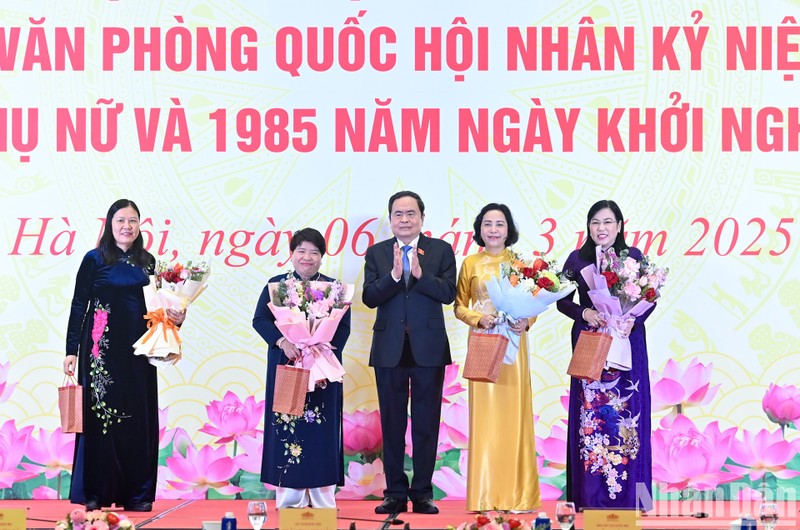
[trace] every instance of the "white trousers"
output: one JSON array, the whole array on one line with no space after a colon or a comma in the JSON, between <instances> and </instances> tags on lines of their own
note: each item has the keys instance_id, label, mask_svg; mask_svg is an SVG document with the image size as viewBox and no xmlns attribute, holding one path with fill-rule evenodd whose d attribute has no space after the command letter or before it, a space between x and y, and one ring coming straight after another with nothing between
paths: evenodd
<instances>
[{"instance_id":1,"label":"white trousers","mask_svg":"<svg viewBox=\"0 0 800 530\"><path fill-rule=\"evenodd\" d=\"M276 509L289 508L307 508L310 504L312 508L336 508L335 495L336 485L332 485L314 488L298 489L277 487L276 492Z\"/></svg>"}]
</instances>

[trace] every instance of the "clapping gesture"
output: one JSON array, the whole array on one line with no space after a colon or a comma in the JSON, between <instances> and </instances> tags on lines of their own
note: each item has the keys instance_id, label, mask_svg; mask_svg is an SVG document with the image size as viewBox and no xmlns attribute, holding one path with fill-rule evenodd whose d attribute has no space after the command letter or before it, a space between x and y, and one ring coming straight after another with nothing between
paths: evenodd
<instances>
[{"instance_id":1,"label":"clapping gesture","mask_svg":"<svg viewBox=\"0 0 800 530\"><path fill-rule=\"evenodd\" d=\"M393 249L393 261L392 276L395 278L402 278L403 274L403 252L402 248L395 242ZM411 275L418 279L422 276L422 270L418 258L417 247L412 247L409 256L410 271Z\"/></svg>"}]
</instances>

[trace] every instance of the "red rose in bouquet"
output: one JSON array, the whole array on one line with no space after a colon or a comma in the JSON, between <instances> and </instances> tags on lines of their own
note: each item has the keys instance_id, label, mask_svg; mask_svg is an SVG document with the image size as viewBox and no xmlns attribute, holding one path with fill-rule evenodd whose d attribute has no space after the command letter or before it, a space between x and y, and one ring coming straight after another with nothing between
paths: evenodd
<instances>
[{"instance_id":1,"label":"red rose in bouquet","mask_svg":"<svg viewBox=\"0 0 800 530\"><path fill-rule=\"evenodd\" d=\"M548 262L543 259L539 258L538 258L534 260L533 267L534 273L537 273L543 270L545 270L549 269L549 265Z\"/></svg>"},{"instance_id":2,"label":"red rose in bouquet","mask_svg":"<svg viewBox=\"0 0 800 530\"><path fill-rule=\"evenodd\" d=\"M615 272L611 271L603 271L601 274L606 278L607 284L609 288L615 285L619 282L619 277Z\"/></svg>"},{"instance_id":3,"label":"red rose in bouquet","mask_svg":"<svg viewBox=\"0 0 800 530\"><path fill-rule=\"evenodd\" d=\"M554 283L550 278L543 276L536 281L536 285L542 289L550 291L553 286L554 286Z\"/></svg>"},{"instance_id":4,"label":"red rose in bouquet","mask_svg":"<svg viewBox=\"0 0 800 530\"><path fill-rule=\"evenodd\" d=\"M659 297L658 293L655 288L650 287L646 289L646 290L642 295L643 299L648 302L652 302Z\"/></svg>"}]
</instances>

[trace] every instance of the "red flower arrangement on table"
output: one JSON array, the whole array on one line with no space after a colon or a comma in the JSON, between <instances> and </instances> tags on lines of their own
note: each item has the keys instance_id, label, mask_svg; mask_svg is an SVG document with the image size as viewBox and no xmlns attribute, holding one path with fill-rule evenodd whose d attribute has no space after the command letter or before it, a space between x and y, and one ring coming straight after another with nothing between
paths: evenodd
<instances>
[{"instance_id":1,"label":"red flower arrangement on table","mask_svg":"<svg viewBox=\"0 0 800 530\"><path fill-rule=\"evenodd\" d=\"M117 514L116 512L98 510L86 511L80 508L76 508L67 514L66 518L57 522L53 530L135 530L135 525L124 515Z\"/></svg>"},{"instance_id":2,"label":"red flower arrangement on table","mask_svg":"<svg viewBox=\"0 0 800 530\"><path fill-rule=\"evenodd\" d=\"M500 514L490 512L476 515L474 522L465 522L456 527L450 526L446 527L449 530L531 530L532 526L530 522L524 520L511 517L507 518Z\"/></svg>"}]
</instances>

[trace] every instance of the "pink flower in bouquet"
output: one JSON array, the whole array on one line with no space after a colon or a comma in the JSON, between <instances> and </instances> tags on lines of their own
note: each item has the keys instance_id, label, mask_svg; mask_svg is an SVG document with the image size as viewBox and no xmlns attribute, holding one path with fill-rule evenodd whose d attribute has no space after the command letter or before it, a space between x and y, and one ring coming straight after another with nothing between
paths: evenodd
<instances>
[{"instance_id":1,"label":"pink flower in bouquet","mask_svg":"<svg viewBox=\"0 0 800 530\"><path fill-rule=\"evenodd\" d=\"M626 277L633 277L638 279L641 267L640 263L636 260L630 257L626 257L622 263L622 267Z\"/></svg>"},{"instance_id":2,"label":"pink flower in bouquet","mask_svg":"<svg viewBox=\"0 0 800 530\"><path fill-rule=\"evenodd\" d=\"M172 487L187 493L184 498L199 499L203 498L209 489L213 489L223 495L231 495L244 490L231 484L230 480L236 473L238 469L233 459L227 456L225 447L221 446L214 449L207 445L202 447L199 451L192 446L189 446L185 457L173 456L166 459L167 467L174 473L176 480L167 481Z\"/></svg>"},{"instance_id":3,"label":"pink flower in bouquet","mask_svg":"<svg viewBox=\"0 0 800 530\"><path fill-rule=\"evenodd\" d=\"M546 438L536 437L536 449L543 459L539 466L539 475L545 477L552 477L562 475L566 469L567 437L566 430L558 425L554 425L551 430L550 436Z\"/></svg>"},{"instance_id":4,"label":"pink flower in bouquet","mask_svg":"<svg viewBox=\"0 0 800 530\"><path fill-rule=\"evenodd\" d=\"M227 391L222 401L214 400L206 408L210 423L205 424L199 431L219 437L215 443L224 444L244 436L254 436L260 432L257 428L264 415L265 401L256 401L254 397L250 396L243 402L231 391Z\"/></svg>"},{"instance_id":5,"label":"pink flower in bouquet","mask_svg":"<svg viewBox=\"0 0 800 530\"><path fill-rule=\"evenodd\" d=\"M383 497L383 491L386 487L386 480L383 468L383 463L379 458L371 463L361 464L352 460L349 464L345 479L345 485L341 487L336 497L343 500L361 500L369 496Z\"/></svg>"},{"instance_id":6,"label":"pink flower in bouquet","mask_svg":"<svg viewBox=\"0 0 800 530\"><path fill-rule=\"evenodd\" d=\"M86 517L86 513L83 509L77 508L70 511L69 517L70 521L74 524L81 524L85 523L87 519Z\"/></svg>"},{"instance_id":7,"label":"pink flower in bouquet","mask_svg":"<svg viewBox=\"0 0 800 530\"><path fill-rule=\"evenodd\" d=\"M445 494L442 500L462 500L466 499L466 486L465 477L459 474L452 468L448 466L443 466L433 472L432 482L436 487L442 490Z\"/></svg>"},{"instance_id":8,"label":"pink flower in bouquet","mask_svg":"<svg viewBox=\"0 0 800 530\"><path fill-rule=\"evenodd\" d=\"M447 365L445 369L445 373L442 398L443 403L451 403L450 396L454 396L466 390L458 379L459 365L455 363Z\"/></svg>"},{"instance_id":9,"label":"pink flower in bouquet","mask_svg":"<svg viewBox=\"0 0 800 530\"><path fill-rule=\"evenodd\" d=\"M15 482L21 482L37 476L39 474L23 469L18 469L27 448L30 435L34 427L28 426L18 430L15 425L14 420L8 420L0 428L0 488L11 488Z\"/></svg>"},{"instance_id":10,"label":"pink flower in bouquet","mask_svg":"<svg viewBox=\"0 0 800 530\"><path fill-rule=\"evenodd\" d=\"M714 489L720 484L739 479L743 474L723 470L737 428L733 427L721 432L717 421L707 425L703 431L699 430L690 419L683 415L678 415L669 429L658 428L652 435L653 480L663 484L662 492L675 492L690 487L701 491Z\"/></svg>"},{"instance_id":11,"label":"pink flower in bouquet","mask_svg":"<svg viewBox=\"0 0 800 530\"><path fill-rule=\"evenodd\" d=\"M378 410L369 411L363 410L356 410L352 414L344 413L343 416L344 454L351 456L360 453L366 456L376 454L381 451L383 446L382 433L380 423L380 414Z\"/></svg>"},{"instance_id":12,"label":"pink flower in bouquet","mask_svg":"<svg viewBox=\"0 0 800 530\"><path fill-rule=\"evenodd\" d=\"M55 489L45 486L40 486L33 489L31 493L32 493L32 500L58 500L58 493Z\"/></svg>"},{"instance_id":13,"label":"pink flower in bouquet","mask_svg":"<svg viewBox=\"0 0 800 530\"><path fill-rule=\"evenodd\" d=\"M771 382L769 387L762 400L762 408L772 422L777 423L783 426L793 423L797 424L800 419L800 389L792 385L776 385Z\"/></svg>"},{"instance_id":14,"label":"pink flower in bouquet","mask_svg":"<svg viewBox=\"0 0 800 530\"><path fill-rule=\"evenodd\" d=\"M39 429L39 439L31 435L25 456L34 463L22 464L27 469L38 474L44 472L47 479L55 478L63 471L70 473L72 469L75 441L75 434L71 433L64 434L59 426L51 434L42 428Z\"/></svg>"},{"instance_id":15,"label":"pink flower in bouquet","mask_svg":"<svg viewBox=\"0 0 800 530\"><path fill-rule=\"evenodd\" d=\"M738 471L742 474L748 473L751 480L761 479L768 472L781 479L787 479L799 476L800 472L788 469L787 465L798 453L798 449L789 442L783 439L783 435L779 429L771 433L763 429L756 434L747 430L742 430L743 440L734 439L731 449L730 458L742 466L728 465L728 469Z\"/></svg>"},{"instance_id":16,"label":"pink flower in bouquet","mask_svg":"<svg viewBox=\"0 0 800 530\"><path fill-rule=\"evenodd\" d=\"M651 387L652 407L654 411L675 407L677 415L681 413L684 407L705 405L711 402L719 389L720 385L711 385L710 381L713 370L713 363L703 364L695 356L685 370L676 362L672 359L668 360L662 374L654 370L650 370L651 380Z\"/></svg>"},{"instance_id":17,"label":"pink flower in bouquet","mask_svg":"<svg viewBox=\"0 0 800 530\"><path fill-rule=\"evenodd\" d=\"M8 382L8 377L10 365L10 361L5 363L0 363L0 404L8 400L10 396L17 384L18 383L10 384Z\"/></svg>"},{"instance_id":18,"label":"pink flower in bouquet","mask_svg":"<svg viewBox=\"0 0 800 530\"><path fill-rule=\"evenodd\" d=\"M636 301L640 298L642 293L641 288L638 283L628 282L623 286L623 291L628 298L632 301Z\"/></svg>"},{"instance_id":19,"label":"pink flower in bouquet","mask_svg":"<svg viewBox=\"0 0 800 530\"><path fill-rule=\"evenodd\" d=\"M66 519L58 521L55 526L55 530L69 530L73 529L90 530L135 530L135 526L125 515L110 511L95 510L86 512L81 509L75 509L68 514Z\"/></svg>"}]
</instances>

